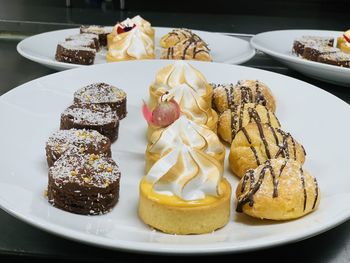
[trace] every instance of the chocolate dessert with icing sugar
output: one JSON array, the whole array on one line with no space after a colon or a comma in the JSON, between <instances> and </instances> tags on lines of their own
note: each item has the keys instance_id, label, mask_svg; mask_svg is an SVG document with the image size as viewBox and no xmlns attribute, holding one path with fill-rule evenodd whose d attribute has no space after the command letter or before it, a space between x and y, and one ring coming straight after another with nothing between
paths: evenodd
<instances>
[{"instance_id":1,"label":"chocolate dessert with icing sugar","mask_svg":"<svg viewBox=\"0 0 350 263\"><path fill-rule=\"evenodd\" d=\"M72 213L88 215L95 215L107 213L113 208L118 201L119 197L119 183L121 174L117 165L111 158L105 156L93 154L80 154L74 153L72 154L66 154L60 157L49 170L48 175L48 200L53 206Z\"/></svg>"},{"instance_id":2,"label":"chocolate dessert with icing sugar","mask_svg":"<svg viewBox=\"0 0 350 263\"><path fill-rule=\"evenodd\" d=\"M262 219L281 220L288 220L301 217L317 209L320 201L320 190L316 179L303 169L300 163L293 160L281 159L271 159L253 169L248 170L242 178L239 183L236 190L237 204L236 211L245 213L250 216Z\"/></svg>"},{"instance_id":3,"label":"chocolate dessert with icing sugar","mask_svg":"<svg viewBox=\"0 0 350 263\"><path fill-rule=\"evenodd\" d=\"M247 170L254 169L269 159L282 158L295 160L302 164L304 163L306 154L303 146L296 141L291 135L277 128L277 129L268 124L263 124L259 122L253 122L255 123L250 123L241 129L236 135L232 142L230 150L229 163L232 172L239 177L243 176Z\"/></svg>"},{"instance_id":4,"label":"chocolate dessert with icing sugar","mask_svg":"<svg viewBox=\"0 0 350 263\"><path fill-rule=\"evenodd\" d=\"M82 34L73 35L66 37L66 39L64 40L69 41L76 40L81 41L85 41L91 44L89 45L91 46L88 47L96 49L97 53L100 49L100 46L98 37L96 34L84 33ZM91 43L92 41L93 43L93 44Z\"/></svg>"},{"instance_id":5,"label":"chocolate dessert with icing sugar","mask_svg":"<svg viewBox=\"0 0 350 263\"><path fill-rule=\"evenodd\" d=\"M61 130L57 131L51 135L46 144L46 154L48 166L51 167L57 159L59 159L65 152L74 150L77 152L87 154L100 154L111 158L111 143L109 139L98 132L94 130L83 130L71 129L69 130Z\"/></svg>"},{"instance_id":6,"label":"chocolate dessert with icing sugar","mask_svg":"<svg viewBox=\"0 0 350 263\"><path fill-rule=\"evenodd\" d=\"M74 94L74 102L80 104L92 104L109 105L112 109L116 111L119 119L120 120L126 117L127 113L127 95L123 90L111 85L104 83L95 83L86 86L78 90Z\"/></svg>"},{"instance_id":7,"label":"chocolate dessert with icing sugar","mask_svg":"<svg viewBox=\"0 0 350 263\"><path fill-rule=\"evenodd\" d=\"M280 124L277 118L273 112L269 110L264 106L259 104L249 103L244 103L227 110L220 114L218 124L218 135L225 141L230 144L239 130L240 130L248 124L253 122L266 123L270 125L275 128L279 128Z\"/></svg>"},{"instance_id":8,"label":"chocolate dessert with icing sugar","mask_svg":"<svg viewBox=\"0 0 350 263\"><path fill-rule=\"evenodd\" d=\"M83 34L83 33L96 34L98 37L100 46L102 47L107 46L107 36L110 32L108 29L102 26L96 25L82 25L80 28L80 33Z\"/></svg>"},{"instance_id":9,"label":"chocolate dessert with icing sugar","mask_svg":"<svg viewBox=\"0 0 350 263\"><path fill-rule=\"evenodd\" d=\"M258 80L240 80L235 84L211 84L213 87L213 108L219 113L221 113L228 109L231 109L239 105L246 103L255 103L260 104L268 108L270 111L275 112L276 108L276 104L275 99L271 91L266 84Z\"/></svg>"},{"instance_id":10,"label":"chocolate dessert with icing sugar","mask_svg":"<svg viewBox=\"0 0 350 263\"><path fill-rule=\"evenodd\" d=\"M119 123L119 119L116 112L108 105L92 104L73 104L66 109L61 115L61 121L60 128L64 130L73 128L80 129L90 129L95 130L107 137L113 142L118 138Z\"/></svg>"},{"instance_id":11,"label":"chocolate dessert with icing sugar","mask_svg":"<svg viewBox=\"0 0 350 263\"><path fill-rule=\"evenodd\" d=\"M62 42L57 45L55 57L57 61L68 63L85 65L89 65L93 64L95 59L96 53L96 48L93 41L89 40L84 41L80 40L72 40L68 41Z\"/></svg>"}]
</instances>

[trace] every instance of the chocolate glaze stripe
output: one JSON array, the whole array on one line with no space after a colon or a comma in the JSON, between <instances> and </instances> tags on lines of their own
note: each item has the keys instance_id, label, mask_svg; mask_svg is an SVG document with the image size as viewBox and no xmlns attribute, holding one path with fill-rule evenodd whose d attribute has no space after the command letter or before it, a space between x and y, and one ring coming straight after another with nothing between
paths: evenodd
<instances>
[{"instance_id":1,"label":"chocolate glaze stripe","mask_svg":"<svg viewBox=\"0 0 350 263\"><path fill-rule=\"evenodd\" d=\"M250 206L253 206L254 202L253 196L259 189L263 181L267 169L272 169L269 162L266 162L266 164L262 169L259 175L259 177L256 183L254 185L254 173L253 171L252 175L248 174L249 175L251 176L251 186L247 193L241 198L238 200L236 210L238 212L243 212L243 206L247 203L249 203ZM245 175L246 177L247 175L247 174Z\"/></svg>"},{"instance_id":2,"label":"chocolate glaze stripe","mask_svg":"<svg viewBox=\"0 0 350 263\"><path fill-rule=\"evenodd\" d=\"M238 130L242 128L243 124L243 115L245 107L245 104L242 104L238 107L240 107L239 110L239 123L238 121L239 125ZM237 107L235 111L238 111L238 109Z\"/></svg>"},{"instance_id":3,"label":"chocolate glaze stripe","mask_svg":"<svg viewBox=\"0 0 350 263\"><path fill-rule=\"evenodd\" d=\"M267 156L268 159L271 159L271 155L269 149L268 144L265 137L261 123L258 122L256 123L258 128L260 137L262 140L265 148L265 152Z\"/></svg>"},{"instance_id":4,"label":"chocolate glaze stripe","mask_svg":"<svg viewBox=\"0 0 350 263\"><path fill-rule=\"evenodd\" d=\"M244 126L241 130L244 134L249 144L253 143L252 142L250 137L245 127Z\"/></svg>"},{"instance_id":5,"label":"chocolate glaze stripe","mask_svg":"<svg viewBox=\"0 0 350 263\"><path fill-rule=\"evenodd\" d=\"M255 148L256 147L250 146L250 148L252 151L256 160L257 165L259 166L261 163L259 159L259 157L257 152Z\"/></svg>"},{"instance_id":6,"label":"chocolate glaze stripe","mask_svg":"<svg viewBox=\"0 0 350 263\"><path fill-rule=\"evenodd\" d=\"M304 194L304 198L303 211L305 211L306 207L307 199L307 195L305 185L305 179L304 175L303 170L304 169L300 168L300 178Z\"/></svg>"},{"instance_id":7,"label":"chocolate glaze stripe","mask_svg":"<svg viewBox=\"0 0 350 263\"><path fill-rule=\"evenodd\" d=\"M267 104L266 98L264 96L260 87L259 81L256 81L255 87L257 88L255 89L256 95L256 102L259 104L266 106Z\"/></svg>"},{"instance_id":8,"label":"chocolate glaze stripe","mask_svg":"<svg viewBox=\"0 0 350 263\"><path fill-rule=\"evenodd\" d=\"M248 176L244 176L241 188L241 193L243 193L245 189L247 181L248 181L249 178L250 180L250 184L254 179L254 170L251 169L249 170L245 173L249 175Z\"/></svg>"},{"instance_id":9,"label":"chocolate glaze stripe","mask_svg":"<svg viewBox=\"0 0 350 263\"><path fill-rule=\"evenodd\" d=\"M318 183L316 178L314 178L315 188L315 198L312 208L313 209L315 208L318 198L319 193L318 192Z\"/></svg>"}]
</instances>

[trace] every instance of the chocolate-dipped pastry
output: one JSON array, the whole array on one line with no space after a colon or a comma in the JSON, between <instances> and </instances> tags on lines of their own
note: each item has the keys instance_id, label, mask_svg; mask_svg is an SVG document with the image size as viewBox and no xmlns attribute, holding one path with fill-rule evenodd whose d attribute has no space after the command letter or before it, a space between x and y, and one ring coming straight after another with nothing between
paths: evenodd
<instances>
[{"instance_id":1,"label":"chocolate-dipped pastry","mask_svg":"<svg viewBox=\"0 0 350 263\"><path fill-rule=\"evenodd\" d=\"M78 214L92 215L103 214L110 211L118 201L119 195L119 183L121 174L117 165L111 158L100 155L90 154L79 154L75 153L71 154L67 153L59 158L49 170L48 175L48 201L56 207L66 211Z\"/></svg>"},{"instance_id":2,"label":"chocolate-dipped pastry","mask_svg":"<svg viewBox=\"0 0 350 263\"><path fill-rule=\"evenodd\" d=\"M269 110L264 106L259 104L250 103L246 103L235 106L225 111L219 116L218 129L218 135L225 141L230 144L238 131L243 127L250 123L255 122L266 123L270 124L273 128L279 128L280 124L277 118L273 112Z\"/></svg>"},{"instance_id":3,"label":"chocolate-dipped pastry","mask_svg":"<svg viewBox=\"0 0 350 263\"><path fill-rule=\"evenodd\" d=\"M51 135L46 144L46 154L48 166L51 167L57 159L58 159L67 151L75 150L76 152L88 154L100 154L105 155L109 157L111 156L111 143L109 139L98 132L94 130L83 130L71 129L69 130L61 130L57 131Z\"/></svg>"},{"instance_id":4,"label":"chocolate-dipped pastry","mask_svg":"<svg viewBox=\"0 0 350 263\"><path fill-rule=\"evenodd\" d=\"M304 163L306 154L302 145L297 142L290 134L277 128L277 129L268 124L263 124L259 122L253 122L255 123L250 123L241 129L236 135L232 142L230 150L229 161L230 167L234 174L241 178L248 169L253 169L262 164L268 159L283 158L295 160L302 164Z\"/></svg>"},{"instance_id":5,"label":"chocolate-dipped pastry","mask_svg":"<svg viewBox=\"0 0 350 263\"><path fill-rule=\"evenodd\" d=\"M217 112L221 113L228 109L231 109L236 106L245 103L255 103L260 104L266 107L274 113L276 109L276 105L275 100L270 90L267 85L262 82L258 80L239 80L236 85L232 84L217 84L219 85L212 84L214 89L213 94L213 107Z\"/></svg>"},{"instance_id":6,"label":"chocolate-dipped pastry","mask_svg":"<svg viewBox=\"0 0 350 263\"><path fill-rule=\"evenodd\" d=\"M115 111L113 111L109 105L91 104L73 104L66 109L61 115L61 121L60 128L63 130L75 128L78 129L90 129L95 130L107 137L113 142L118 138L119 124L119 120L117 115Z\"/></svg>"},{"instance_id":7,"label":"chocolate-dipped pastry","mask_svg":"<svg viewBox=\"0 0 350 263\"><path fill-rule=\"evenodd\" d=\"M86 104L99 104L103 105L105 104L109 105L112 109L116 111L120 121L122 119L127 116L127 95L123 90L111 85L104 83L95 83L86 86L78 90L74 94L74 102L81 104L81 103Z\"/></svg>"},{"instance_id":8,"label":"chocolate-dipped pastry","mask_svg":"<svg viewBox=\"0 0 350 263\"><path fill-rule=\"evenodd\" d=\"M302 168L301 164L293 160L281 159L269 159L263 164L254 169L248 170L242 178L239 183L236 190L237 203L236 212L242 212L255 218L277 220L286 220L298 218L307 214L313 211L318 207L320 200L320 192L317 180Z\"/></svg>"}]
</instances>

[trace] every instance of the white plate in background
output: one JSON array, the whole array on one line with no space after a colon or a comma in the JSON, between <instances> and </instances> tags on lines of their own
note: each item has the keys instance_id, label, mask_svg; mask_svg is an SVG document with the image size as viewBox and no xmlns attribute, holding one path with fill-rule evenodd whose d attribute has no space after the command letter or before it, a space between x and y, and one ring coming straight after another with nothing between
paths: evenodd
<instances>
[{"instance_id":1,"label":"white plate in background","mask_svg":"<svg viewBox=\"0 0 350 263\"><path fill-rule=\"evenodd\" d=\"M321 206L314 212L300 219L284 222L262 221L234 212L235 199L232 195L232 208L230 222L221 229L209 234L184 236L180 235L170 235L152 230L139 219L137 214L138 194L138 184L144 173L144 151L146 147L146 124L141 114L142 99L147 99L149 85L155 78L156 72L173 61L154 60L152 61L137 61L105 64L65 71L43 77L21 85L0 97L0 122L2 126L0 133L0 207L16 217L37 227L64 237L86 243L108 248L151 253L204 254L244 251L274 246L307 238L325 231L349 219L350 215L350 179L349 175L350 123L346 120L350 120L350 106L334 96L316 87L301 81L275 73L246 67L225 64L202 62L189 62L205 75L209 82L220 83L235 82L240 79L259 79L269 86L277 101L277 115L284 130L289 131L305 147L307 154L304 169L317 177L321 191ZM128 116L120 122L119 138L112 146L112 155L121 168L120 200L110 213L99 216L86 216L69 213L51 206L43 194L47 186L47 167L45 153L45 144L49 136L59 128L60 115L63 110L72 103L74 91L88 84L103 81L126 90L128 98ZM238 179L231 174L226 159L224 176L229 179L234 193Z\"/></svg>"},{"instance_id":2,"label":"white plate in background","mask_svg":"<svg viewBox=\"0 0 350 263\"><path fill-rule=\"evenodd\" d=\"M65 38L72 35L79 34L79 28L75 28L73 29L69 29L47 32L29 37L21 41L17 46L17 50L23 57L57 70L62 70L80 67L86 67L86 65L73 64L56 61L55 56L56 48L58 43L64 41ZM246 62L255 55L255 49L252 48L249 42L238 38L229 36L219 33L215 33L203 31L193 30L193 32L199 35L208 45L211 50L210 54L215 62L234 64L238 64ZM156 57L159 58L160 50L159 41L161 37L172 30L172 28L160 27L155 27L155 39ZM107 63L105 57L106 53L106 49L96 53L95 64L103 64Z\"/></svg>"},{"instance_id":3,"label":"white plate in background","mask_svg":"<svg viewBox=\"0 0 350 263\"><path fill-rule=\"evenodd\" d=\"M296 56L292 54L292 50L293 42L295 39L304 35L317 36L334 37L336 43L336 38L342 36L343 32L337 31L311 30L281 30L279 31L271 31L258 34L252 37L251 42L252 46L277 60L291 68L303 74L313 78L334 84L343 86L350 87L350 68L346 68L312 61L307 60Z\"/></svg>"}]
</instances>

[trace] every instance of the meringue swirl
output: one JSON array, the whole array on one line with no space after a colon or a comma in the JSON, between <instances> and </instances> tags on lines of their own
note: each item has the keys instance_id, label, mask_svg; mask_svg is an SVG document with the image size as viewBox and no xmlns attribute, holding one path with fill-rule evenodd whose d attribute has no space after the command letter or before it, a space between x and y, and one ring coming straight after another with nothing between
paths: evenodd
<instances>
[{"instance_id":1,"label":"meringue swirl","mask_svg":"<svg viewBox=\"0 0 350 263\"><path fill-rule=\"evenodd\" d=\"M107 55L107 61L116 61L138 59L151 59L155 57L153 40L146 34L141 30L138 25L131 30L127 32L120 34L114 36L113 41L109 48Z\"/></svg>"},{"instance_id":2,"label":"meringue swirl","mask_svg":"<svg viewBox=\"0 0 350 263\"><path fill-rule=\"evenodd\" d=\"M218 137L214 132L204 125L200 125L190 120L183 115L168 127L156 130L150 137L150 142L147 147L145 156L146 162L146 172L148 172L151 166L163 156L169 152L182 145L186 145L191 148L195 148L215 158L223 167L225 154L225 148L220 141Z\"/></svg>"},{"instance_id":3,"label":"meringue swirl","mask_svg":"<svg viewBox=\"0 0 350 263\"><path fill-rule=\"evenodd\" d=\"M223 167L216 159L202 151L184 144L182 145L178 145L163 156L155 163L146 175L146 180L153 185L153 190L157 193L165 195L175 195L184 200L189 201L203 199L207 196L220 196L221 190L219 186L222 178L223 171Z\"/></svg>"}]
</instances>

